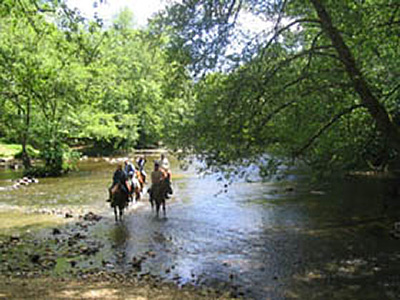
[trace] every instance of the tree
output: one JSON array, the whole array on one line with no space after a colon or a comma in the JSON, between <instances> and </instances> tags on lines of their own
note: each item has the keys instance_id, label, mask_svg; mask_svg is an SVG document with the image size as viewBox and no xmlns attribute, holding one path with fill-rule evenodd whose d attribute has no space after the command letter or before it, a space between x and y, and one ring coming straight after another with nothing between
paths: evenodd
<instances>
[{"instance_id":1,"label":"tree","mask_svg":"<svg viewBox=\"0 0 400 300\"><path fill-rule=\"evenodd\" d=\"M171 116L179 107L180 96L175 95L182 83L189 80L188 76L180 76L178 72L184 72L181 64L170 57L165 49L166 37L162 34L153 34L147 29L139 30L132 27L132 13L125 9L115 19L112 27L98 33L104 37L98 49L97 59L91 64L93 75L90 87L91 102L80 113L79 138L92 139L104 146L120 149L128 149L136 146L140 147L155 146L164 136Z\"/></svg>"},{"instance_id":2,"label":"tree","mask_svg":"<svg viewBox=\"0 0 400 300\"><path fill-rule=\"evenodd\" d=\"M26 150L28 143L32 143L40 149L48 171L55 174L61 173L64 168L64 160L67 148L65 141L67 135L65 124L72 110L76 109L81 102L81 96L86 84L87 72L86 67L80 59L80 44L69 41L72 31L61 31L57 25L57 21L65 18L63 9L67 9L63 5L60 12L58 4L46 3L41 7L34 1L17 1L17 5L10 8L9 14L2 17L0 21L2 29L0 36L1 44L0 48L1 90L2 101L6 107L4 118L7 122L9 138L13 138L22 144L22 157L24 164L27 169L31 167L29 156ZM53 18L53 23L47 20Z\"/></svg>"},{"instance_id":3,"label":"tree","mask_svg":"<svg viewBox=\"0 0 400 300\"><path fill-rule=\"evenodd\" d=\"M44 175L59 175L65 171L71 151L70 146L78 144L95 145L97 152L106 148L114 150L153 146L165 137L174 122L172 117L183 108L181 97L184 93L180 89L189 79L182 64L172 57L166 48L167 40L165 34L157 34L147 29L135 29L133 25L133 14L127 9L121 12L110 27L103 27L101 19L87 20L81 17L78 11L69 9L63 1L48 1L18 0L14 6L11 0L0 3L0 95L1 116L0 134L10 141L21 143L24 165L28 170L31 166L27 145L31 144L38 148L46 166L38 171Z\"/></svg>"},{"instance_id":4,"label":"tree","mask_svg":"<svg viewBox=\"0 0 400 300\"><path fill-rule=\"evenodd\" d=\"M192 59L193 70L198 73L202 70L204 75L198 85L197 99L189 116L197 121L186 124L180 138L188 144L187 150L196 152L206 159L209 165L228 166L234 162L249 163L260 160L260 156L269 152L269 166L276 168L275 160L284 161L294 158L308 163L318 170L356 169L367 166L382 167L399 155L400 147L399 111L398 58L400 5L393 1L299 1L231 1L193 1L175 5L169 8L160 25L174 33L172 47L185 49ZM265 25L264 30L246 34L240 25L241 19L249 14ZM235 47L243 49L239 54L233 51ZM210 71L218 73L210 75Z\"/></svg>"}]
</instances>

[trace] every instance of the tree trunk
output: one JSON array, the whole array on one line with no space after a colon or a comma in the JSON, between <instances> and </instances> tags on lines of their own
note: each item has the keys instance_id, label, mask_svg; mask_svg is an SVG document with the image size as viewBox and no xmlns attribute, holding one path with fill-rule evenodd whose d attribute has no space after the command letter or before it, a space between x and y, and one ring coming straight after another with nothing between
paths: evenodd
<instances>
[{"instance_id":1,"label":"tree trunk","mask_svg":"<svg viewBox=\"0 0 400 300\"><path fill-rule=\"evenodd\" d=\"M25 119L25 127L24 131L22 135L22 159L23 165L25 169L28 169L32 167L31 160L27 151L27 144L29 135L30 117L31 107L31 103L29 99L28 98L27 103Z\"/></svg>"},{"instance_id":2,"label":"tree trunk","mask_svg":"<svg viewBox=\"0 0 400 300\"><path fill-rule=\"evenodd\" d=\"M25 169L28 169L32 167L30 158L26 148L26 140L24 136L22 144L22 162Z\"/></svg>"},{"instance_id":3,"label":"tree trunk","mask_svg":"<svg viewBox=\"0 0 400 300\"><path fill-rule=\"evenodd\" d=\"M363 104L368 110L371 115L376 122L378 129L385 135L387 135L390 145L400 152L400 128L394 123L392 121L389 115L384 107L373 94L369 86L358 67L354 58L349 48L345 43L339 31L333 26L331 17L320 0L310 0L314 7L322 24L322 27L326 32L344 65L355 90L359 95Z\"/></svg>"}]
</instances>

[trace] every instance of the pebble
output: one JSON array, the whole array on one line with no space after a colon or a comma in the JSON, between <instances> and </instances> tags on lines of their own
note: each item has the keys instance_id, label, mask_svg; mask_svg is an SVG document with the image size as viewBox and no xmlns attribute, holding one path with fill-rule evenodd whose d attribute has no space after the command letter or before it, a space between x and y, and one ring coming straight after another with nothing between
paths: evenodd
<instances>
[{"instance_id":1,"label":"pebble","mask_svg":"<svg viewBox=\"0 0 400 300\"><path fill-rule=\"evenodd\" d=\"M149 251L145 253L150 257L154 258L156 255L156 253L152 251Z\"/></svg>"},{"instance_id":2,"label":"pebble","mask_svg":"<svg viewBox=\"0 0 400 300\"><path fill-rule=\"evenodd\" d=\"M40 259L40 255L36 254L32 254L34 255L31 255L30 259L32 263L38 263Z\"/></svg>"},{"instance_id":3,"label":"pebble","mask_svg":"<svg viewBox=\"0 0 400 300\"><path fill-rule=\"evenodd\" d=\"M86 221L94 221L98 222L99 221L103 218L102 217L91 212L88 213L83 216L83 219Z\"/></svg>"},{"instance_id":4,"label":"pebble","mask_svg":"<svg viewBox=\"0 0 400 300\"><path fill-rule=\"evenodd\" d=\"M62 233L61 232L58 228L53 228L53 232L52 230L53 235L57 235Z\"/></svg>"},{"instance_id":5,"label":"pebble","mask_svg":"<svg viewBox=\"0 0 400 300\"><path fill-rule=\"evenodd\" d=\"M17 235L12 235L10 238L10 242L19 242L20 241L20 237Z\"/></svg>"},{"instance_id":6,"label":"pebble","mask_svg":"<svg viewBox=\"0 0 400 300\"><path fill-rule=\"evenodd\" d=\"M173 280L179 280L181 278L177 273L175 276L174 274Z\"/></svg>"}]
</instances>

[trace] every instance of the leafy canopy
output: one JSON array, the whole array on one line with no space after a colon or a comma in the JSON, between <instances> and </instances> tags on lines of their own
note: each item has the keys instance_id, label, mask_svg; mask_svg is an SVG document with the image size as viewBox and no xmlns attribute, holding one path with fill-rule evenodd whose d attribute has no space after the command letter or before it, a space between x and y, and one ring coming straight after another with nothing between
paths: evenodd
<instances>
[{"instance_id":1,"label":"leafy canopy","mask_svg":"<svg viewBox=\"0 0 400 300\"><path fill-rule=\"evenodd\" d=\"M252 0L208 1L198 0L176 4L170 7L160 19L160 29L172 32L171 49L184 49L186 56L191 58L192 70L201 76L196 86L196 97L184 119L176 145L184 145L188 153L195 153L206 160L209 166L216 166L223 169L234 164L260 163L260 158L269 153L267 167L272 170L276 169L277 163L303 162L313 167L319 174L366 168L383 169L397 160L400 147L399 73L400 69L398 50L400 42L399 33L400 5L397 1L383 0L357 1L319 1L315 0L267 1ZM248 33L240 23L244 18L259 20L264 27Z\"/></svg>"}]
</instances>

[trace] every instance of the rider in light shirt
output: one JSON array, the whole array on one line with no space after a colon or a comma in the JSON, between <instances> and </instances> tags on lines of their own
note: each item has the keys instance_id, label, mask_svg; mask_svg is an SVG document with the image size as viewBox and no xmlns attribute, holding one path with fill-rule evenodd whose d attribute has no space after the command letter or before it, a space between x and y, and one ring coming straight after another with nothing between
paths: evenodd
<instances>
[{"instance_id":1,"label":"rider in light shirt","mask_svg":"<svg viewBox=\"0 0 400 300\"><path fill-rule=\"evenodd\" d=\"M160 166L164 171L167 175L167 177L170 181L171 179L170 164L165 154L161 154L160 162Z\"/></svg>"}]
</instances>

